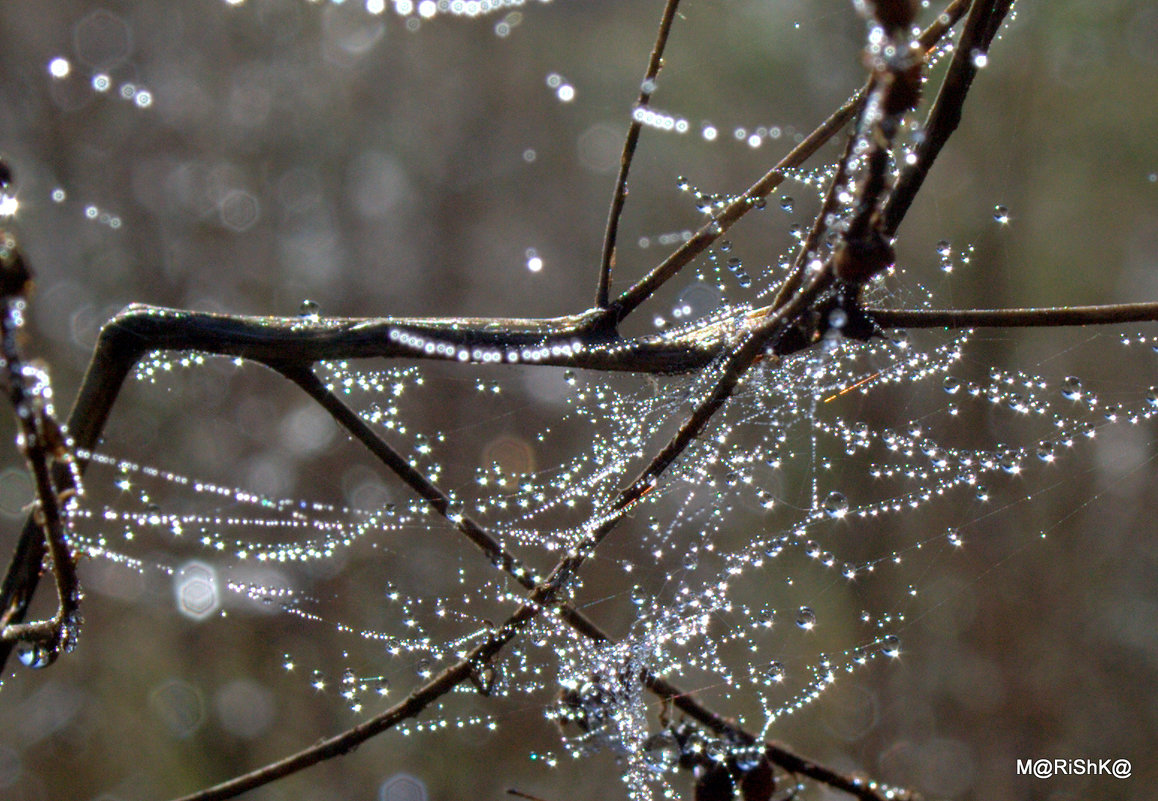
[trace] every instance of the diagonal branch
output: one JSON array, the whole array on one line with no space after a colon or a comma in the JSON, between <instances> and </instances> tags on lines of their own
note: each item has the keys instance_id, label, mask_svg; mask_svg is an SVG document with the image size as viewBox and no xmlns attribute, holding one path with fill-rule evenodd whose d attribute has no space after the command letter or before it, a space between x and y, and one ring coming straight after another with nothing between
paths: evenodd
<instances>
[{"instance_id":1,"label":"diagonal branch","mask_svg":"<svg viewBox=\"0 0 1158 801\"><path fill-rule=\"evenodd\" d=\"M638 113L633 113L621 156L619 169L609 211L600 264L596 296L596 307L605 309L608 304L612 269L614 265L619 223L621 219L626 198L628 176L643 125ZM655 88L655 82L663 62L662 57L678 5L679 0L666 0L655 44L652 50L635 107L636 112L645 109Z\"/></svg>"},{"instance_id":2,"label":"diagonal branch","mask_svg":"<svg viewBox=\"0 0 1158 801\"><path fill-rule=\"evenodd\" d=\"M915 153L916 161L903 170L884 208L882 231L890 237L894 236L941 150L960 122L964 101L978 70L979 56L986 54L1014 0L977 0L973 4L944 80L924 127L924 136Z\"/></svg>"}]
</instances>

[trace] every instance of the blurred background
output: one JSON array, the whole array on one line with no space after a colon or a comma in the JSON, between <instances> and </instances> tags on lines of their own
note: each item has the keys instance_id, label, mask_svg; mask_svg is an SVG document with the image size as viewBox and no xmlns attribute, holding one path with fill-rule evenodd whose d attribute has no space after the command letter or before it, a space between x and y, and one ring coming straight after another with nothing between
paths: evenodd
<instances>
[{"instance_id":1,"label":"blurred background","mask_svg":"<svg viewBox=\"0 0 1158 801\"><path fill-rule=\"evenodd\" d=\"M62 415L71 403L101 325L129 302L242 314L296 315L307 298L325 315L555 316L588 308L618 154L663 4L650 0L530 2L470 18L477 4L277 0L88 3L11 0L0 7L0 148L17 175L15 229L37 279L28 347L50 366ZM882 554L959 525L967 545L829 601L849 620L863 607L907 610L901 657L860 671L769 733L818 761L946 798L1152 799L1158 776L1158 525L1157 431L1151 421L1108 427L1056 465L993 483L990 507L946 502L874 530ZM287 583L315 597L328 623L310 623L210 589L199 614L173 589L192 574L215 587L216 557L187 543L100 526L114 549L144 563L140 571L103 559L82 563L87 626L77 651L42 673L11 665L0 692L0 798L148 800L186 794L278 758L362 719L331 689L312 690L308 672L385 674L396 669L372 643L334 631L335 619L356 629L385 626L381 586L408 576L416 592L482 560L454 539L411 529L404 544L365 541L333 558L250 580ZM1142 0L1026 2L994 48L966 105L964 120L899 233L900 265L883 302L978 308L1158 300L1158 8ZM688 124L685 134L645 129L635 165L615 275L617 289L641 275L704 219L680 179L709 194L741 192L860 86L862 24L846 1L688 0L676 22L653 106ZM214 362L158 382L127 385L108 426L102 452L241 490L365 509L409 499L298 392L262 369ZM625 795L611 753L546 769L534 753L560 752L558 732L542 715L549 698L463 699L444 718L489 712L499 725L379 737L352 754L248 795L253 799L501 798L510 786L552 801ZM561 370L462 370L425 366L428 383L404 411L413 430L448 433L442 456L451 485L494 460L528 475L591 443L591 431L559 421L567 386ZM1074 374L1106 404L1137 408L1157 378L1152 325L1089 330L978 333L957 375L980 381L995 367L1057 381ZM681 303L759 302L757 294L817 202L813 190L794 182L729 235L755 284L720 284L706 259L644 307L625 333L655 331ZM0 555L6 560L31 498L7 417L1 414ZM1017 777L1016 758L1130 758L1133 777ZM919 414L915 398L885 393L843 411L878 428L904 426ZM125 502L117 471L95 466L88 481L91 508ZM1035 442L1008 416L986 419L980 442ZM819 629L810 652L851 647L857 635ZM504 404L481 409L475 382L502 382ZM132 501L179 509L191 499L157 489ZM627 392L645 392L647 381L590 376ZM624 541L607 560L643 560ZM939 242L949 242L955 270L944 272ZM761 522L752 511L737 515L738 531ZM548 425L558 430L550 450L536 439ZM395 700L418 678L393 678ZM830 144L810 167L836 156Z\"/></svg>"}]
</instances>

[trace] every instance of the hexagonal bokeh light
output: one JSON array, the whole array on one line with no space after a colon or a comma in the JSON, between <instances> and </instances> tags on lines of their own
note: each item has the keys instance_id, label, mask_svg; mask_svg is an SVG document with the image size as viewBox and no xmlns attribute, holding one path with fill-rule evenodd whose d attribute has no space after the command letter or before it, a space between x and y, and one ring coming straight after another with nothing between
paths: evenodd
<instances>
[{"instance_id":1,"label":"hexagonal bokeh light","mask_svg":"<svg viewBox=\"0 0 1158 801\"><path fill-rule=\"evenodd\" d=\"M193 620L203 620L213 614L221 605L220 593L216 571L210 566L198 561L191 561L182 566L175 575L174 589L177 606L180 613Z\"/></svg>"}]
</instances>

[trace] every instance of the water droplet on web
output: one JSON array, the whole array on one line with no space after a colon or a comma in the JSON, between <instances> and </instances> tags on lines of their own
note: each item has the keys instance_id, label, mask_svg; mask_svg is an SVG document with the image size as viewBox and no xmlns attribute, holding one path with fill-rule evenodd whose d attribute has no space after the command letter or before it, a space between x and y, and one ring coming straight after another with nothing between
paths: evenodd
<instances>
[{"instance_id":1,"label":"water droplet on web","mask_svg":"<svg viewBox=\"0 0 1158 801\"><path fill-rule=\"evenodd\" d=\"M810 540L805 543L805 554L810 558L818 558L821 553L820 545L814 541Z\"/></svg>"},{"instance_id":2,"label":"water droplet on web","mask_svg":"<svg viewBox=\"0 0 1158 801\"><path fill-rule=\"evenodd\" d=\"M453 523L458 524L464 521L465 515L465 510L462 504L458 503L452 503L448 505L446 512L446 517Z\"/></svg>"},{"instance_id":3,"label":"water droplet on web","mask_svg":"<svg viewBox=\"0 0 1158 801\"><path fill-rule=\"evenodd\" d=\"M895 635L887 635L880 641L880 651L882 655L892 658L899 656L900 652L900 639Z\"/></svg>"},{"instance_id":4,"label":"water droplet on web","mask_svg":"<svg viewBox=\"0 0 1158 801\"><path fill-rule=\"evenodd\" d=\"M942 258L946 259L950 257L952 253L952 247L950 242L946 240L940 240L936 245L936 251Z\"/></svg>"},{"instance_id":5,"label":"water droplet on web","mask_svg":"<svg viewBox=\"0 0 1158 801\"><path fill-rule=\"evenodd\" d=\"M723 252L729 252L732 248L732 241L724 239L719 241L718 246L719 250Z\"/></svg>"},{"instance_id":6,"label":"water droplet on web","mask_svg":"<svg viewBox=\"0 0 1158 801\"><path fill-rule=\"evenodd\" d=\"M705 750L709 758L717 762L724 762L728 756L728 748L726 744L719 740L714 740L708 743Z\"/></svg>"},{"instance_id":7,"label":"water droplet on web","mask_svg":"<svg viewBox=\"0 0 1158 801\"><path fill-rule=\"evenodd\" d=\"M41 669L46 667L54 661L55 655L50 648L41 643L25 641L19 641L16 647L16 655L21 664L30 669Z\"/></svg>"},{"instance_id":8,"label":"water droplet on web","mask_svg":"<svg viewBox=\"0 0 1158 801\"><path fill-rule=\"evenodd\" d=\"M813 629L816 623L816 616L814 610L807 606L801 606L798 611L796 619L796 623L798 627L804 630L809 630Z\"/></svg>"},{"instance_id":9,"label":"water droplet on web","mask_svg":"<svg viewBox=\"0 0 1158 801\"><path fill-rule=\"evenodd\" d=\"M1038 447L1036 451L1037 458L1042 461L1047 463L1051 463L1055 461L1054 443L1046 442L1042 442Z\"/></svg>"},{"instance_id":10,"label":"water droplet on web","mask_svg":"<svg viewBox=\"0 0 1158 801\"><path fill-rule=\"evenodd\" d=\"M635 585L631 591L631 599L633 604L638 607L642 607L647 603L648 597L646 592L640 585Z\"/></svg>"},{"instance_id":11,"label":"water droplet on web","mask_svg":"<svg viewBox=\"0 0 1158 801\"><path fill-rule=\"evenodd\" d=\"M341 682L344 688L352 687L357 681L356 676L352 670L347 668L343 673L341 678Z\"/></svg>"},{"instance_id":12,"label":"water droplet on web","mask_svg":"<svg viewBox=\"0 0 1158 801\"><path fill-rule=\"evenodd\" d=\"M746 772L751 771L758 767L763 759L763 750L757 746L748 746L743 748L735 750L733 754L736 766L741 772Z\"/></svg>"},{"instance_id":13,"label":"water droplet on web","mask_svg":"<svg viewBox=\"0 0 1158 801\"><path fill-rule=\"evenodd\" d=\"M779 683L784 680L786 671L783 665L779 662L773 661L768 666L765 672L766 679L770 682Z\"/></svg>"},{"instance_id":14,"label":"water droplet on web","mask_svg":"<svg viewBox=\"0 0 1158 801\"><path fill-rule=\"evenodd\" d=\"M849 503L846 497L840 492L832 491L825 499L822 506L825 513L832 518L842 518L848 513L849 507Z\"/></svg>"},{"instance_id":15,"label":"water droplet on web","mask_svg":"<svg viewBox=\"0 0 1158 801\"><path fill-rule=\"evenodd\" d=\"M978 500L983 501L988 501L990 496L987 487L984 485L978 485L975 491L975 495Z\"/></svg>"},{"instance_id":16,"label":"water droplet on web","mask_svg":"<svg viewBox=\"0 0 1158 801\"><path fill-rule=\"evenodd\" d=\"M649 769L657 773L663 773L673 768L680 754L679 745L671 734L664 732L649 737L645 742L643 748L645 761Z\"/></svg>"},{"instance_id":17,"label":"water droplet on web","mask_svg":"<svg viewBox=\"0 0 1158 801\"><path fill-rule=\"evenodd\" d=\"M955 378L951 376L947 376L942 383L942 387L947 394L956 394L960 388L960 382Z\"/></svg>"},{"instance_id":18,"label":"water droplet on web","mask_svg":"<svg viewBox=\"0 0 1158 801\"><path fill-rule=\"evenodd\" d=\"M1145 395L1147 402L1151 407L1158 408L1158 389L1152 388Z\"/></svg>"},{"instance_id":19,"label":"water droplet on web","mask_svg":"<svg viewBox=\"0 0 1158 801\"><path fill-rule=\"evenodd\" d=\"M318 317L320 313L320 305L316 302L309 299L304 299L299 306L299 315L303 317L312 318Z\"/></svg>"},{"instance_id":20,"label":"water droplet on web","mask_svg":"<svg viewBox=\"0 0 1158 801\"><path fill-rule=\"evenodd\" d=\"M995 221L1001 225L1005 225L1009 223L1010 219L1007 207L999 204L995 206L993 216Z\"/></svg>"},{"instance_id":21,"label":"water droplet on web","mask_svg":"<svg viewBox=\"0 0 1158 801\"><path fill-rule=\"evenodd\" d=\"M780 206L782 210L788 213L792 213L794 210L794 199L790 196L783 196L780 200Z\"/></svg>"},{"instance_id":22,"label":"water droplet on web","mask_svg":"<svg viewBox=\"0 0 1158 801\"><path fill-rule=\"evenodd\" d=\"M424 658L419 659L415 664L415 670L418 676L422 678L429 678L431 674L433 663L429 658Z\"/></svg>"},{"instance_id":23,"label":"water droplet on web","mask_svg":"<svg viewBox=\"0 0 1158 801\"><path fill-rule=\"evenodd\" d=\"M1068 376L1063 380L1061 388L1062 395L1066 398L1072 400L1080 400L1082 396L1082 385L1080 379L1075 376Z\"/></svg>"},{"instance_id":24,"label":"water droplet on web","mask_svg":"<svg viewBox=\"0 0 1158 801\"><path fill-rule=\"evenodd\" d=\"M485 696L489 696L492 692L496 684L498 675L498 671L493 665L487 664L480 669L477 673L476 679L478 692Z\"/></svg>"}]
</instances>

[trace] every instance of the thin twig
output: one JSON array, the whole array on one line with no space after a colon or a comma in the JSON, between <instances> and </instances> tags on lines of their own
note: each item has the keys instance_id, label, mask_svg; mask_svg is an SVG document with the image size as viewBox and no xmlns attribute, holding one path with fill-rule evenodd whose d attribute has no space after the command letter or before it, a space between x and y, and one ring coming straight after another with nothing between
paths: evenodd
<instances>
[{"instance_id":1,"label":"thin twig","mask_svg":"<svg viewBox=\"0 0 1158 801\"><path fill-rule=\"evenodd\" d=\"M1027 308L980 310L903 310L865 309L866 313L882 328L948 328L957 329L981 327L1043 327L1104 325L1158 321L1158 302L1045 308Z\"/></svg>"},{"instance_id":2,"label":"thin twig","mask_svg":"<svg viewBox=\"0 0 1158 801\"><path fill-rule=\"evenodd\" d=\"M941 87L924 126L924 136L916 150L914 162L903 170L883 210L882 230L889 238L894 236L942 148L960 122L964 101L978 69L979 55L986 54L1013 0L976 0L972 6Z\"/></svg>"},{"instance_id":3,"label":"thin twig","mask_svg":"<svg viewBox=\"0 0 1158 801\"><path fill-rule=\"evenodd\" d=\"M621 154L619 170L613 192L603 244L596 294L596 307L605 309L608 305L612 271L615 261L618 228L627 194L628 176L643 125L639 113L647 107L655 87L655 82L663 62L663 54L680 0L666 0L655 44L652 50Z\"/></svg>"},{"instance_id":4,"label":"thin twig","mask_svg":"<svg viewBox=\"0 0 1158 801\"><path fill-rule=\"evenodd\" d=\"M50 556L58 603L57 613L49 619L26 623L22 622L27 605L9 601L0 607L0 632L5 656L16 642L28 642L32 648L31 664L40 668L55 660L60 651L72 648L78 636L80 591L73 554L69 547L62 507L79 489L70 467L71 455L66 437L54 417L47 377L28 365L19 341L26 313L25 304L32 277L11 233L0 231L0 364L7 394L17 419L18 443L32 477L36 496L30 522L36 533L40 551Z\"/></svg>"},{"instance_id":5,"label":"thin twig","mask_svg":"<svg viewBox=\"0 0 1158 801\"><path fill-rule=\"evenodd\" d=\"M661 286L707 249L735 223L752 209L784 180L786 171L801 165L860 112L868 95L872 79L815 129L751 187L734 199L662 262L610 304L606 313L612 316L614 322L619 323L644 302ZM960 18L969 6L969 0L953 0L915 40L925 50L931 49Z\"/></svg>"}]
</instances>

